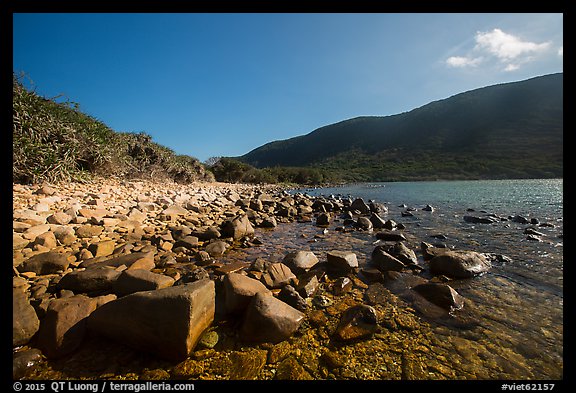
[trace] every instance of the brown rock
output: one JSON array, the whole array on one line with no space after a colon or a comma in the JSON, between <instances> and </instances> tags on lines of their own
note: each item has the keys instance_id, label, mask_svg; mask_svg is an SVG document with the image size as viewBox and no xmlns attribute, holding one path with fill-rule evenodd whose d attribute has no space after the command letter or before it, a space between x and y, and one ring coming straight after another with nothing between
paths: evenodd
<instances>
[{"instance_id":1,"label":"brown rock","mask_svg":"<svg viewBox=\"0 0 576 393\"><path fill-rule=\"evenodd\" d=\"M113 240L108 240L90 244L88 249L94 257L103 256L108 256L112 254L116 246L116 242Z\"/></svg>"},{"instance_id":2,"label":"brown rock","mask_svg":"<svg viewBox=\"0 0 576 393\"><path fill-rule=\"evenodd\" d=\"M491 264L482 254L471 251L446 251L446 252L431 259L429 263L431 272L436 275L440 275L442 274L452 278L469 278L485 272L491 268Z\"/></svg>"},{"instance_id":3,"label":"brown rock","mask_svg":"<svg viewBox=\"0 0 576 393\"><path fill-rule=\"evenodd\" d=\"M355 253L344 251L338 251L334 250L327 253L327 260L329 269L337 272L346 273L353 271L354 269L358 267L358 262Z\"/></svg>"},{"instance_id":4,"label":"brown rock","mask_svg":"<svg viewBox=\"0 0 576 393\"><path fill-rule=\"evenodd\" d=\"M261 278L261 282L265 284L269 288L275 289L276 288L280 288L291 283L297 278L288 267L282 263L274 263L269 265L267 269L264 273Z\"/></svg>"},{"instance_id":5,"label":"brown rock","mask_svg":"<svg viewBox=\"0 0 576 393\"><path fill-rule=\"evenodd\" d=\"M221 233L223 237L232 237L235 241L245 236L250 236L254 235L254 229L249 220L247 215L241 215L243 216L238 216L231 220L227 220L222 224Z\"/></svg>"},{"instance_id":6,"label":"brown rock","mask_svg":"<svg viewBox=\"0 0 576 393\"><path fill-rule=\"evenodd\" d=\"M140 269L131 269L123 271L113 283L113 290L118 296L122 296L141 291L160 289L169 287L173 285L175 281L173 278L160 274L153 273L148 270Z\"/></svg>"},{"instance_id":7,"label":"brown rock","mask_svg":"<svg viewBox=\"0 0 576 393\"><path fill-rule=\"evenodd\" d=\"M55 299L50 302L46 315L42 321L38 335L38 340L37 345L48 358L59 358L75 351L81 344L86 331L86 317L96 309L97 302L90 298L83 296L75 296L63 299Z\"/></svg>"},{"instance_id":8,"label":"brown rock","mask_svg":"<svg viewBox=\"0 0 576 393\"><path fill-rule=\"evenodd\" d=\"M259 281L238 273L229 273L224 277L223 284L225 300L225 308L227 313L234 314L242 313L246 308L254 295L260 292L269 293L270 291Z\"/></svg>"},{"instance_id":9,"label":"brown rock","mask_svg":"<svg viewBox=\"0 0 576 393\"><path fill-rule=\"evenodd\" d=\"M97 309L89 318L89 327L96 332L114 339L140 350L154 353L169 360L182 360L189 356L194 349L199 338L205 329L209 327L214 318L215 306L215 286L212 280L205 279L189 284L151 291L137 292L108 303Z\"/></svg>"},{"instance_id":10,"label":"brown rock","mask_svg":"<svg viewBox=\"0 0 576 393\"><path fill-rule=\"evenodd\" d=\"M13 288L13 306L12 310L13 316L13 346L19 346L27 344L39 329L40 323L34 308L30 304L27 293L17 288Z\"/></svg>"},{"instance_id":11,"label":"brown rock","mask_svg":"<svg viewBox=\"0 0 576 393\"><path fill-rule=\"evenodd\" d=\"M352 306L344 312L335 331L334 336L337 340L346 341L354 340L368 337L375 333L378 327L376 311L370 306L361 304L361 305Z\"/></svg>"},{"instance_id":12,"label":"brown rock","mask_svg":"<svg viewBox=\"0 0 576 393\"><path fill-rule=\"evenodd\" d=\"M59 252L50 251L34 255L34 256L25 261L17 268L19 272L33 272L39 275L52 274L68 269L69 263L67 258L67 254L57 253Z\"/></svg>"},{"instance_id":13,"label":"brown rock","mask_svg":"<svg viewBox=\"0 0 576 393\"><path fill-rule=\"evenodd\" d=\"M284 258L282 262L292 270L295 274L299 274L303 273L307 271L316 265L319 261L315 254L311 251L295 251L287 254Z\"/></svg>"},{"instance_id":14,"label":"brown rock","mask_svg":"<svg viewBox=\"0 0 576 393\"><path fill-rule=\"evenodd\" d=\"M267 342L276 343L284 340L291 336L298 328L306 315L271 295L264 292L258 292L252 299L246 310L245 317L241 329L241 339L254 342Z\"/></svg>"},{"instance_id":15,"label":"brown rock","mask_svg":"<svg viewBox=\"0 0 576 393\"><path fill-rule=\"evenodd\" d=\"M103 267L97 267L84 270L77 270L69 273L63 276L58 283L58 288L70 290L76 293L87 293L104 291L104 292L112 290L113 284L121 273L111 268Z\"/></svg>"}]
</instances>

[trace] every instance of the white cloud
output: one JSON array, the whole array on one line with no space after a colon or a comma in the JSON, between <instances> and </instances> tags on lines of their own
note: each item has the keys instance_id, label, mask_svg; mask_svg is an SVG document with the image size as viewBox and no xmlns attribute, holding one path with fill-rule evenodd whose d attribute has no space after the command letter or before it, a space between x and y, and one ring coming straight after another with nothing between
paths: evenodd
<instances>
[{"instance_id":1,"label":"white cloud","mask_svg":"<svg viewBox=\"0 0 576 393\"><path fill-rule=\"evenodd\" d=\"M489 32L478 32L475 37L477 43L477 47L486 50L500 59L504 61L512 60L524 55L536 53L545 50L550 46L550 42L539 43L524 41L513 35L508 34L497 28L496 28Z\"/></svg>"},{"instance_id":2,"label":"white cloud","mask_svg":"<svg viewBox=\"0 0 576 393\"><path fill-rule=\"evenodd\" d=\"M446 61L447 65L451 67L461 67L476 66L481 62L482 58L478 57L479 58L474 58L458 56L451 56L453 57L449 57Z\"/></svg>"},{"instance_id":3,"label":"white cloud","mask_svg":"<svg viewBox=\"0 0 576 393\"><path fill-rule=\"evenodd\" d=\"M559 56L563 56L563 46L561 46L558 50L558 52L557 52Z\"/></svg>"},{"instance_id":4,"label":"white cloud","mask_svg":"<svg viewBox=\"0 0 576 393\"><path fill-rule=\"evenodd\" d=\"M474 38L475 42L475 46L464 56L452 56L445 60L447 66L455 68L473 67L477 66L481 63L493 64L494 62L502 64L501 70L508 72L516 71L524 64L536 60L538 55L547 51L551 47L551 42L536 42L526 41L514 35L505 32L498 28L494 28L492 31L477 32ZM563 46L558 51L558 56L563 56Z\"/></svg>"}]
</instances>

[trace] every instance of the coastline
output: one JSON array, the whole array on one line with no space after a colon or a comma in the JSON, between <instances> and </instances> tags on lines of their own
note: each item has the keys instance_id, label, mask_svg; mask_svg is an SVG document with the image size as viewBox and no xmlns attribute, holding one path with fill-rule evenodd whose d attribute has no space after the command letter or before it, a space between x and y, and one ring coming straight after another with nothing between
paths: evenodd
<instances>
[{"instance_id":1,"label":"coastline","mask_svg":"<svg viewBox=\"0 0 576 393\"><path fill-rule=\"evenodd\" d=\"M153 251L151 272L177 279L190 275L215 281L217 299L228 274L240 274L266 284L266 264L259 270L254 267L256 260L234 260L237 250L258 250L258 244L250 234L202 239L208 228L222 229L224 222L246 215L255 228L273 236L301 230L306 239L315 240L317 236L332 237L340 246L339 250L350 253L354 233L365 231L355 225L365 213L352 215L353 224L327 234L316 224L319 217L327 212L332 220L350 207L335 200L287 195L285 187L218 183L196 183L188 185L142 181L121 181L103 179L85 184L66 183L43 186L13 185L14 195L13 205L15 238L23 238L14 251L14 290L23 291L38 314L47 313L52 299L87 295L80 290L66 292L58 285L64 275L89 270L87 262L105 262L114 256ZM388 289L386 277L395 276L395 284L414 285L415 270L407 268L397 272L371 271L378 278L368 279L358 266L337 274L329 274L327 255L323 253L317 266L312 270L318 281L315 295L306 298L305 317L297 329L279 342L246 342L237 329L238 318L219 317L211 324L190 356L181 362L167 361L147 352L136 351L116 341L89 333L65 359L36 360L22 370L22 377L33 379L73 379L79 377L121 379L125 378L268 379L487 379L493 378L516 379L527 370L508 369L497 361L489 367L472 370L463 364L455 368L450 356L454 357L453 349L441 345L433 333L433 328L411 305ZM342 326L344 314L350 309L360 305L373 307L376 323L369 323L356 339L336 341L334 334ZM38 274L18 268L35 255L53 251L67 255L67 269L46 274ZM460 336L455 342L487 356L487 348ZM224 249L209 256L210 263L197 256L211 244L221 242ZM15 354L34 352L37 336L18 348ZM174 235L184 226L190 229L188 245ZM283 259L275 259L270 255L262 255L268 266L282 264ZM283 286L269 282L268 288L277 299ZM295 287L307 277L300 273L287 280ZM203 342L205 335L218 337L215 345ZM444 318L450 318L449 313L427 305ZM290 274L282 267L271 279ZM72 218L67 224L64 215L55 218L55 213L64 213ZM361 262L370 259L370 255L356 255ZM101 290L98 296L109 296L111 291ZM466 320L450 319L455 322L466 324ZM400 228L395 232L411 236ZM105 351L114 351L112 358Z\"/></svg>"}]
</instances>

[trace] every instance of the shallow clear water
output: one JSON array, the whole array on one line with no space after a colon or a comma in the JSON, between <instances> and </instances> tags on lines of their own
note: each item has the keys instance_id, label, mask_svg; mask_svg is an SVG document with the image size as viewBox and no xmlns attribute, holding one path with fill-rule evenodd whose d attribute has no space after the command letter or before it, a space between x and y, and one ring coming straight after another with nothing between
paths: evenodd
<instances>
[{"instance_id":1,"label":"shallow clear water","mask_svg":"<svg viewBox=\"0 0 576 393\"><path fill-rule=\"evenodd\" d=\"M461 336L472 340L489 353L498 354L495 361L513 369L510 373L520 378L562 378L563 359L563 179L545 180L450 181L357 184L333 188L294 190L312 195L363 197L365 201L372 200L385 204L390 211L382 217L406 224L409 245L418 250L420 242L443 243L451 247L487 253L502 254L512 259L507 262L496 262L488 274L472 279L451 281L451 285L467 299L465 314L479 323L478 327L467 331L440 325L436 329L439 337L451 338ZM464 221L464 215L485 216L488 212L503 218L521 215L529 219L536 218L539 224L521 224L508 219L491 224L474 224ZM353 248L369 258L375 240L373 236L357 234L358 242ZM524 230L530 226L541 233L541 241L528 240ZM413 217L402 217L401 213L407 209L400 204L416 208ZM435 208L433 212L422 211L428 203ZM334 244L324 245L325 249L338 246L336 239ZM442 234L447 238L439 240L433 236Z\"/></svg>"}]
</instances>

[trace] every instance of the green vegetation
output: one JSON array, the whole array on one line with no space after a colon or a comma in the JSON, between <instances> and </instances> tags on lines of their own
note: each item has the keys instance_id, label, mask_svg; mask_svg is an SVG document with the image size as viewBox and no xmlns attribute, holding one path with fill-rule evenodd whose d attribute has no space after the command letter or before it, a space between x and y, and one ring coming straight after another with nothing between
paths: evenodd
<instances>
[{"instance_id":1,"label":"green vegetation","mask_svg":"<svg viewBox=\"0 0 576 393\"><path fill-rule=\"evenodd\" d=\"M459 94L444 100L436 101L406 113L383 117L359 117L323 127L303 136L268 143L237 159L259 168L294 166L313 168L325 171L333 181L374 181L527 178L551 178L563 176L563 73L529 79L525 81L496 85Z\"/></svg>"},{"instance_id":2,"label":"green vegetation","mask_svg":"<svg viewBox=\"0 0 576 393\"><path fill-rule=\"evenodd\" d=\"M261 184L266 183L271 184L282 183L287 184L310 185L327 184L336 182L337 180L332 171L318 168L294 167L278 167L258 169L250 165L231 158L221 157L221 158L211 158L212 163L208 170L212 171L217 181L232 183L240 183Z\"/></svg>"},{"instance_id":3,"label":"green vegetation","mask_svg":"<svg viewBox=\"0 0 576 393\"><path fill-rule=\"evenodd\" d=\"M43 98L23 86L20 76L13 75L13 181L19 183L35 183L46 181L74 180L79 181L87 180L94 175L116 176L122 178L145 178L158 180L169 179L184 183L195 181L210 181L214 178L197 159L184 155L176 155L172 150L151 141L151 137L145 133L130 133L116 132L97 119L83 113L78 108L78 104L70 102L59 103L52 99Z\"/></svg>"}]
</instances>

